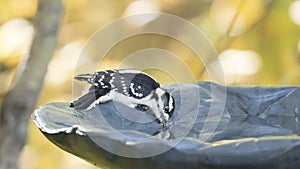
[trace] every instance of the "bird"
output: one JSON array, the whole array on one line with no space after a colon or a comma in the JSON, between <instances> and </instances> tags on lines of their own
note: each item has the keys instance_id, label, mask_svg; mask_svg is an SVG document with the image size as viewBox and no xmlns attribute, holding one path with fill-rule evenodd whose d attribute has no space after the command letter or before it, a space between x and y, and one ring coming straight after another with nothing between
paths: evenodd
<instances>
[{"instance_id":1,"label":"bird","mask_svg":"<svg viewBox=\"0 0 300 169\"><path fill-rule=\"evenodd\" d=\"M90 73L80 74L74 77L74 79L84 82L86 82L91 85L87 92L75 99L70 103L70 107L80 110L90 110L96 107L100 104L105 103L112 100L122 103L132 108L142 109L150 113L161 125L165 126L173 114L175 103L173 96L168 92L161 88L159 83L153 78L149 75L141 71L132 69L114 69L112 70L106 70Z\"/></svg>"}]
</instances>

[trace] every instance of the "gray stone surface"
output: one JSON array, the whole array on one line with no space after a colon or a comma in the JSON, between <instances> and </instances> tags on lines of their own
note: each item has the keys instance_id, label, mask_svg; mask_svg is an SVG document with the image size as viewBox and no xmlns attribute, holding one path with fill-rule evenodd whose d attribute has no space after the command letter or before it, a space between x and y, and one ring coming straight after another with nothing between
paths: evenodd
<instances>
[{"instance_id":1,"label":"gray stone surface","mask_svg":"<svg viewBox=\"0 0 300 169\"><path fill-rule=\"evenodd\" d=\"M299 120L300 108L300 87L226 87L212 83L202 82L196 85L186 84L163 86L175 96L176 105L174 114L167 128L163 128L145 112L131 109L124 105L110 101L100 105L97 109L85 112L80 112L70 108L68 103L51 103L40 107L32 116L36 124L48 139L59 147L96 165L105 168L120 168L124 169L145 168L177 169L181 168L196 169L237 169L244 168L267 169L298 169L300 165L300 125ZM168 150L153 156L146 156L145 152L156 154L160 150ZM141 156L145 158L131 158Z\"/></svg>"}]
</instances>

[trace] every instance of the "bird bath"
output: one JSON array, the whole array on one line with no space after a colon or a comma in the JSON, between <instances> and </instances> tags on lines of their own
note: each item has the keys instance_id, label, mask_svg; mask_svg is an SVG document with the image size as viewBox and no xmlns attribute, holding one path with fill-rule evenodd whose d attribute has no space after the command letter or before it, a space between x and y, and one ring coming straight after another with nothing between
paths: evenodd
<instances>
[{"instance_id":1,"label":"bird bath","mask_svg":"<svg viewBox=\"0 0 300 169\"><path fill-rule=\"evenodd\" d=\"M269 169L298 169L300 165L300 125L299 120L300 110L300 87L246 87L224 86L207 82L201 82L195 85L187 84L167 85L163 87L175 97L175 113L166 129L153 120L143 112L131 109L124 105L111 101L101 105L96 109L84 112L77 111L69 107L69 103L50 103L42 106L33 113L32 118L43 134L53 143L62 149L102 168L121 169L143 168L148 169L152 168L171 169L187 168L192 169L200 168L207 169L238 169L242 168ZM136 116L124 113L135 111L141 115ZM214 95L211 94L212 88L216 89Z\"/></svg>"}]
</instances>

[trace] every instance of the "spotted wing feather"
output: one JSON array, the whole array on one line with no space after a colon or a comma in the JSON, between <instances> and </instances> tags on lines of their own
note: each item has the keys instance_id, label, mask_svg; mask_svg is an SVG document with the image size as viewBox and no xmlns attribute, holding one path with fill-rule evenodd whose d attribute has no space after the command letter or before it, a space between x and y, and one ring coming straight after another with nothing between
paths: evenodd
<instances>
[{"instance_id":1,"label":"spotted wing feather","mask_svg":"<svg viewBox=\"0 0 300 169\"><path fill-rule=\"evenodd\" d=\"M111 85L114 79L115 78L111 75L114 75L115 71L109 70L111 71L101 71L93 73L83 74L78 75L74 78L77 80L90 83L90 84L99 88L111 89L115 87Z\"/></svg>"},{"instance_id":2,"label":"spotted wing feather","mask_svg":"<svg viewBox=\"0 0 300 169\"><path fill-rule=\"evenodd\" d=\"M128 95L129 97L133 97L139 99L143 98L147 96L154 90L159 87L160 87L159 83L149 76L141 72L142 73L133 74L135 73L123 73L117 74L122 78L116 78L119 79L126 79L125 83L126 83Z\"/></svg>"}]
</instances>

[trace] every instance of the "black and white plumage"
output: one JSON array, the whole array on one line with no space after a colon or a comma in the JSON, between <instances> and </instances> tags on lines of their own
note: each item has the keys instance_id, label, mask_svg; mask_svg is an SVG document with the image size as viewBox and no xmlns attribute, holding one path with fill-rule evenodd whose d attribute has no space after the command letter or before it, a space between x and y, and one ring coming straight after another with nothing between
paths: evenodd
<instances>
[{"instance_id":1,"label":"black and white plumage","mask_svg":"<svg viewBox=\"0 0 300 169\"><path fill-rule=\"evenodd\" d=\"M85 74L81 74L75 77L75 79L81 81L90 83L92 85L89 89L87 93L72 101L71 106L77 109L84 109L89 110L95 107L99 104L112 100L120 102L133 108L142 108L153 114L157 120L159 120L164 126L171 116L174 109L174 100L172 96L167 92L160 88L160 84L150 76L140 71L136 70L124 69L119 70L108 70Z\"/></svg>"}]
</instances>

